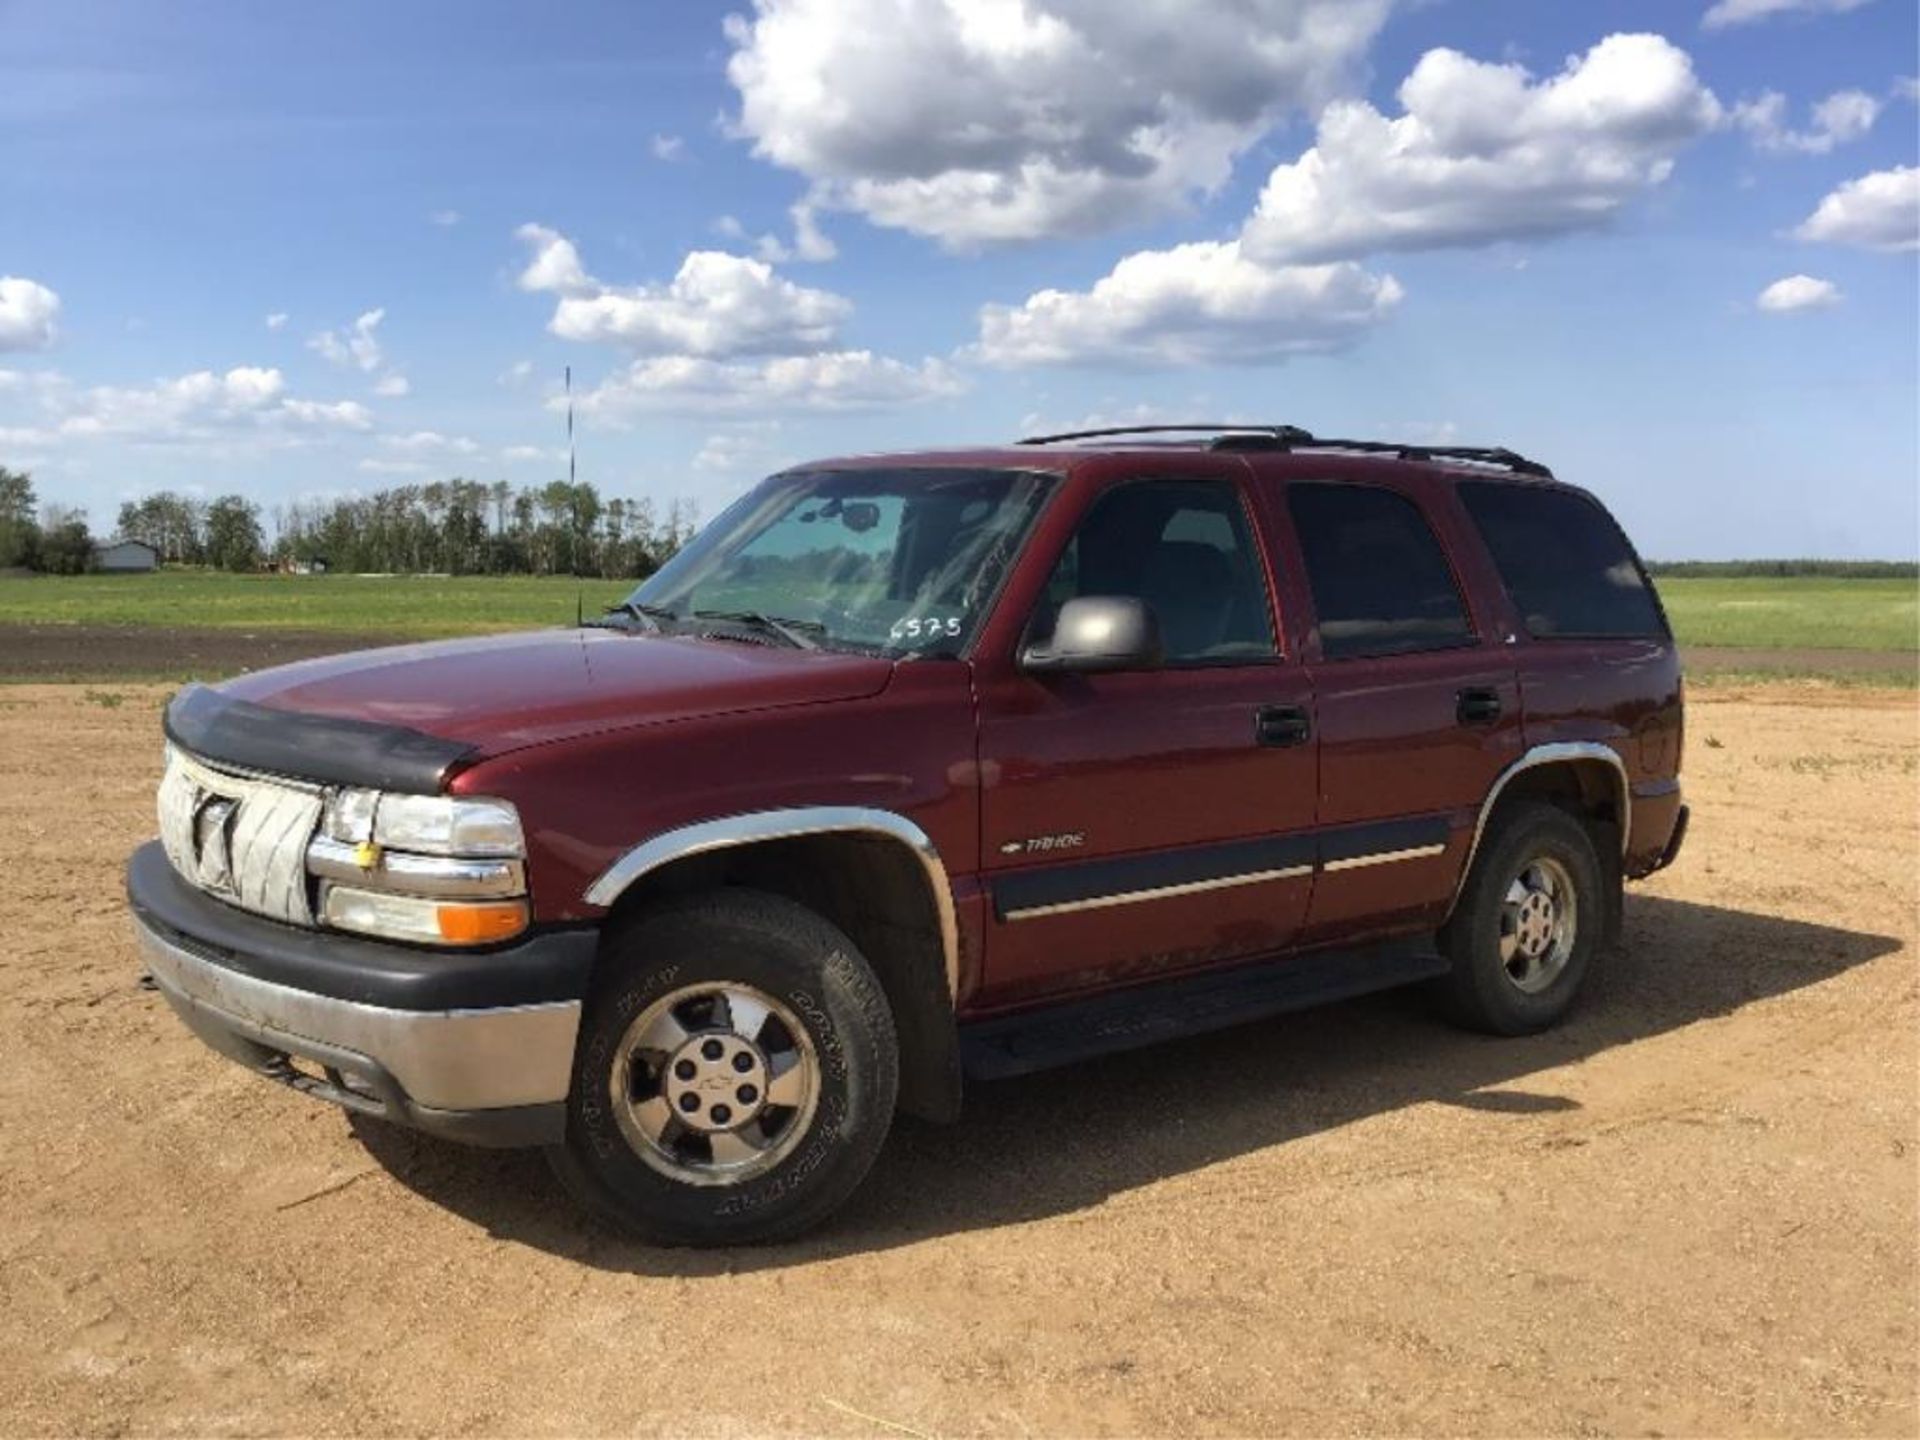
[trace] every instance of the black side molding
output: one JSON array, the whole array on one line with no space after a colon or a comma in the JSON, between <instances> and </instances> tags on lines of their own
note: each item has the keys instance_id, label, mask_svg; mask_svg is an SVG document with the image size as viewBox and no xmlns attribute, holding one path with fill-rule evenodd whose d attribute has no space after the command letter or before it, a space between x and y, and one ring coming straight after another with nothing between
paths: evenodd
<instances>
[{"instance_id":1,"label":"black side molding","mask_svg":"<svg viewBox=\"0 0 1920 1440\"><path fill-rule=\"evenodd\" d=\"M198 684L184 687L169 701L164 720L165 734L183 748L216 763L302 779L423 794L438 793L452 769L476 747L396 725L274 709L237 699Z\"/></svg>"},{"instance_id":2,"label":"black side molding","mask_svg":"<svg viewBox=\"0 0 1920 1440\"><path fill-rule=\"evenodd\" d=\"M996 917L1003 921L1024 911L1055 906L1115 902L1115 897L1168 887L1230 881L1240 876L1313 865L1315 850L1314 836L1305 833L1222 844L1128 855L1005 875L994 879L991 888Z\"/></svg>"}]
</instances>

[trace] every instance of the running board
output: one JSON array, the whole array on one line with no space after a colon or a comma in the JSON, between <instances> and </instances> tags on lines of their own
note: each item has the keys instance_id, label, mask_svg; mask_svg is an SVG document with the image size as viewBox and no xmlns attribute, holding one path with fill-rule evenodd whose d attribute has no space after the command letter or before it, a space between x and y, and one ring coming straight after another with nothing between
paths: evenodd
<instances>
[{"instance_id":1,"label":"running board","mask_svg":"<svg viewBox=\"0 0 1920 1440\"><path fill-rule=\"evenodd\" d=\"M960 1033L963 1070L969 1079L983 1080L1014 1076L1387 989L1445 974L1449 964L1426 938L1360 948L1312 953L1142 986L1081 1001L1052 1005L962 1026Z\"/></svg>"}]
</instances>

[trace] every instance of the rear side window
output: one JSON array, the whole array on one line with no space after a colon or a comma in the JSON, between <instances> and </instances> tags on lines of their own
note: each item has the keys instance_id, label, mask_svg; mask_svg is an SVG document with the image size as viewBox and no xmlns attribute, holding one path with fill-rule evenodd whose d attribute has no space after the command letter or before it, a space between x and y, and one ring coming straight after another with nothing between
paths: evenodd
<instances>
[{"instance_id":1,"label":"rear side window","mask_svg":"<svg viewBox=\"0 0 1920 1440\"><path fill-rule=\"evenodd\" d=\"M1415 503L1394 491L1372 486L1323 483L1293 483L1287 489L1287 504L1302 551L1318 618L1322 652L1329 659L1394 655L1473 644L1473 632L1447 559L1426 518Z\"/></svg>"},{"instance_id":2,"label":"rear side window","mask_svg":"<svg viewBox=\"0 0 1920 1440\"><path fill-rule=\"evenodd\" d=\"M1481 534L1530 635L1539 638L1665 637L1665 626L1642 571L1616 524L1598 504L1572 492L1493 482L1463 482L1457 492Z\"/></svg>"}]
</instances>

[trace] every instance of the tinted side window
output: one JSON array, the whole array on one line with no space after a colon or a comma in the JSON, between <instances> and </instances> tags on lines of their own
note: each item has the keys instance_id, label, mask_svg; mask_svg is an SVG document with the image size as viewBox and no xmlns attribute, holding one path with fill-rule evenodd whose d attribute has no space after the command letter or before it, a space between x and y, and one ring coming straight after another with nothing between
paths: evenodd
<instances>
[{"instance_id":1,"label":"tinted side window","mask_svg":"<svg viewBox=\"0 0 1920 1440\"><path fill-rule=\"evenodd\" d=\"M1045 612L1035 618L1032 634L1049 634L1059 605L1077 596L1127 596L1146 600L1159 622L1168 663L1219 663L1270 657L1275 653L1266 588L1254 542L1236 487L1221 481L1143 481L1118 485L1095 502L1063 554L1048 584Z\"/></svg>"},{"instance_id":2,"label":"tinted side window","mask_svg":"<svg viewBox=\"0 0 1920 1440\"><path fill-rule=\"evenodd\" d=\"M1372 486L1323 483L1294 483L1287 488L1288 506L1303 554L1317 614L1323 655L1330 659L1388 655L1456 647L1473 642L1473 632L1444 552L1418 505L1395 492Z\"/></svg>"},{"instance_id":3,"label":"tinted side window","mask_svg":"<svg viewBox=\"0 0 1920 1440\"><path fill-rule=\"evenodd\" d=\"M1579 495L1564 491L1490 482L1460 483L1459 495L1482 536L1529 633L1536 637L1664 637L1665 630L1657 605L1624 537L1603 509Z\"/></svg>"}]
</instances>

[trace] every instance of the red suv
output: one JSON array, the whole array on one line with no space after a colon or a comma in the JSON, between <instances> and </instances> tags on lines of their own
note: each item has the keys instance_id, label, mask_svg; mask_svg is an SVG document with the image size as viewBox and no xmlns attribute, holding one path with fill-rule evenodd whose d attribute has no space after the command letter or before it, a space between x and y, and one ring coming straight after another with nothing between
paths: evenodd
<instances>
[{"instance_id":1,"label":"red suv","mask_svg":"<svg viewBox=\"0 0 1920 1440\"><path fill-rule=\"evenodd\" d=\"M1629 543L1599 502L1510 451L1318 439L1292 427L1188 426L1046 437L1003 448L839 459L787 470L753 489L614 611L589 626L335 656L180 692L168 706L159 838L132 856L128 887L146 965L162 994L210 1045L276 1079L346 1107L477 1144L546 1146L560 1175L593 1208L660 1242L731 1243L790 1235L830 1214L867 1172L897 1110L951 1120L967 1077L999 1076L1404 983L1421 982L1463 1023L1505 1035L1539 1030L1567 1013L1619 916L1622 881L1668 864L1683 838L1681 671L1660 603Z\"/></svg>"}]
</instances>

